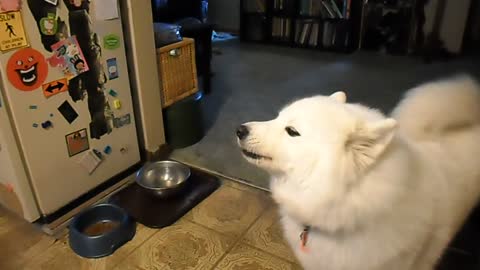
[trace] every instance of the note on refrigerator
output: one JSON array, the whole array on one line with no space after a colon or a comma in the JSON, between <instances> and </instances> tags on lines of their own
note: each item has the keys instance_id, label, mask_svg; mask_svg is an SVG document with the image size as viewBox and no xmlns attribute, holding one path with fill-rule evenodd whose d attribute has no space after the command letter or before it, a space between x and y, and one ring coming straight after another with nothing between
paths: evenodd
<instances>
[{"instance_id":1,"label":"note on refrigerator","mask_svg":"<svg viewBox=\"0 0 480 270\"><path fill-rule=\"evenodd\" d=\"M119 17L118 8L118 0L97 0L93 2L95 5L95 16L97 20L107 20L116 19Z\"/></svg>"},{"instance_id":2,"label":"note on refrigerator","mask_svg":"<svg viewBox=\"0 0 480 270\"><path fill-rule=\"evenodd\" d=\"M84 156L77 162L83 167L87 170L89 174L92 174L97 167L99 166L102 161L102 159L93 151L88 151L88 152L84 154Z\"/></svg>"}]
</instances>

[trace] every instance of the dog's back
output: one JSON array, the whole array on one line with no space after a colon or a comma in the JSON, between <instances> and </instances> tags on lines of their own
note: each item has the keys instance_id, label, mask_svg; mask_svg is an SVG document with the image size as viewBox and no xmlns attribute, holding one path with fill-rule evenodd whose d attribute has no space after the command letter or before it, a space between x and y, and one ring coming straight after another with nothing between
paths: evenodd
<instances>
[{"instance_id":1,"label":"dog's back","mask_svg":"<svg viewBox=\"0 0 480 270\"><path fill-rule=\"evenodd\" d=\"M476 81L464 74L450 79L424 84L412 89L392 113L393 117L397 119L399 132L412 146L418 152L421 159L427 165L422 178L430 187L430 194L438 198L435 209L432 233L424 253L419 254L418 265L413 269L431 269L426 268L442 255L442 251L463 223L470 212L478 201L480 193L480 168L477 163L480 152L480 88Z\"/></svg>"}]
</instances>

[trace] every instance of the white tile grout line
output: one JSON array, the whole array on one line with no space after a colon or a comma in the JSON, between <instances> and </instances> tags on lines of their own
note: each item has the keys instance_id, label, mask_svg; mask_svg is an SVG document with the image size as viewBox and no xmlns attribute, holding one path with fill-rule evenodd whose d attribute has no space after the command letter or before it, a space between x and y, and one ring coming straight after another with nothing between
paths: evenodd
<instances>
[{"instance_id":1,"label":"white tile grout line","mask_svg":"<svg viewBox=\"0 0 480 270\"><path fill-rule=\"evenodd\" d=\"M249 186L253 188L262 190L270 193L271 192L269 189L257 186L252 184L246 180L240 178L228 176L219 172L198 166L191 163L182 161L172 158L172 160L182 163L199 170L212 174L219 177L223 178L240 183Z\"/></svg>"}]
</instances>

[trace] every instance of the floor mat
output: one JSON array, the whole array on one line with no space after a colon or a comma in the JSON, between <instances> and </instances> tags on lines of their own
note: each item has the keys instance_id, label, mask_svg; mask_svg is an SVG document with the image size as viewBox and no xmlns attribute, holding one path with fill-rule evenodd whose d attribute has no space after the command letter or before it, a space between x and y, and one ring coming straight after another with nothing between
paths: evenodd
<instances>
[{"instance_id":1,"label":"floor mat","mask_svg":"<svg viewBox=\"0 0 480 270\"><path fill-rule=\"evenodd\" d=\"M119 206L124 209L138 222L148 227L155 228L160 228L168 226L174 223L199 203L205 199L219 187L221 183L219 179L211 175L195 169L191 169L191 176L185 189L181 195L165 199L158 198L148 193L138 185L134 183L124 189L111 197L110 202Z\"/></svg>"}]
</instances>

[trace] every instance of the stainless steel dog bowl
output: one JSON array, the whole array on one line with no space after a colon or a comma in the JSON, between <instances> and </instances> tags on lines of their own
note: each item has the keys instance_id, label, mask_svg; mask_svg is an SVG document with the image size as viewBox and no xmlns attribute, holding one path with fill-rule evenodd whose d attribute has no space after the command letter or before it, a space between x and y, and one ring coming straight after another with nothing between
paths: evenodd
<instances>
[{"instance_id":1,"label":"stainless steel dog bowl","mask_svg":"<svg viewBox=\"0 0 480 270\"><path fill-rule=\"evenodd\" d=\"M154 195L163 198L167 198L176 195L182 191L186 184L191 174L189 167L178 162L167 160L169 161L158 161L144 165L138 172L136 178L136 183Z\"/></svg>"}]
</instances>

